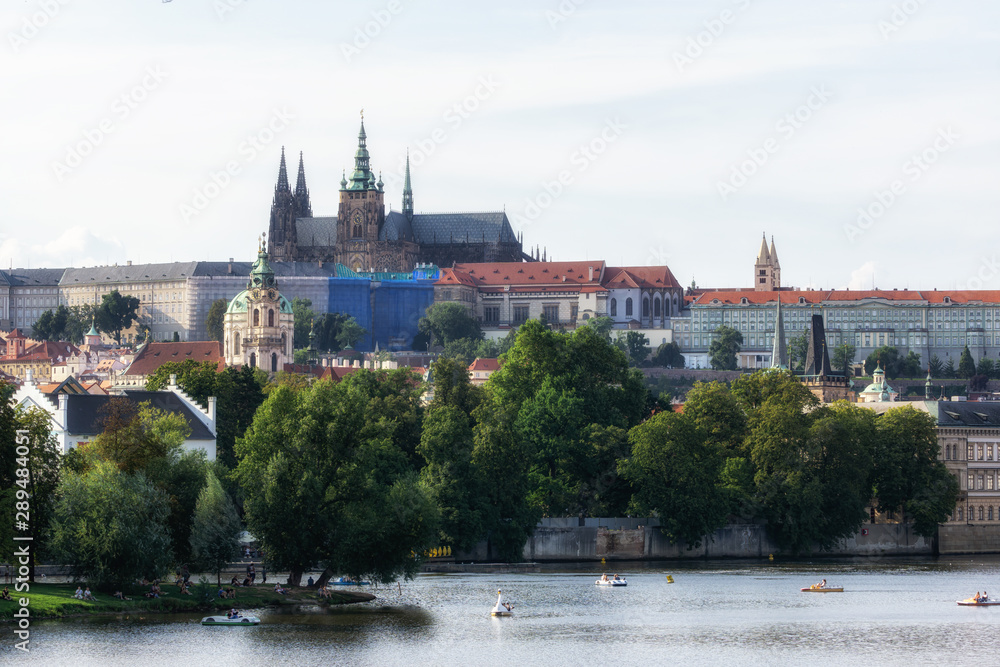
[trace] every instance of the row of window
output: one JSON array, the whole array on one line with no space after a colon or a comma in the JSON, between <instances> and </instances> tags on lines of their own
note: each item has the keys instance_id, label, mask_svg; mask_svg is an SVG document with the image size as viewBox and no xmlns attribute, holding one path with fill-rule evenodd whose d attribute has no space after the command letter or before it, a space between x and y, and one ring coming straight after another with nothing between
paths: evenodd
<instances>
[{"instance_id":1,"label":"row of window","mask_svg":"<svg viewBox=\"0 0 1000 667\"><path fill-rule=\"evenodd\" d=\"M973 461L987 461L1000 460L1000 451L997 450L1000 446L996 443L968 443L966 447L966 457L964 460ZM958 444L945 444L945 460L962 460L959 456L960 450Z\"/></svg>"},{"instance_id":2,"label":"row of window","mask_svg":"<svg viewBox=\"0 0 1000 667\"><path fill-rule=\"evenodd\" d=\"M970 521L976 520L981 521L993 521L995 516L1000 520L1000 513L994 514L994 506L977 506L969 505L967 509L968 519ZM956 510L955 516L953 520L958 521L965 521L965 507L959 506Z\"/></svg>"},{"instance_id":3,"label":"row of window","mask_svg":"<svg viewBox=\"0 0 1000 667\"><path fill-rule=\"evenodd\" d=\"M994 471L989 471L985 473L977 473L969 472L967 478L968 490L994 490L994 484L995 476Z\"/></svg>"}]
</instances>

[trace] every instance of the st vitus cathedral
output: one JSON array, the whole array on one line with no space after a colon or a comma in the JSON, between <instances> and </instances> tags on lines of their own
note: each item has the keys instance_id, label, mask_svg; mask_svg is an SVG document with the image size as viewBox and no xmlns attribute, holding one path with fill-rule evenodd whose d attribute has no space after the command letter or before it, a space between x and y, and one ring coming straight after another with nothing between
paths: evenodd
<instances>
[{"instance_id":1,"label":"st vitus cathedral","mask_svg":"<svg viewBox=\"0 0 1000 667\"><path fill-rule=\"evenodd\" d=\"M436 214L415 214L409 160L407 156L401 211L385 212L383 183L371 169L365 129L362 118L353 172L349 180L344 176L340 183L338 216L334 217L314 217L305 178L303 159L301 152L295 189L290 188L283 149L271 212L268 237L270 258L274 261L336 262L356 271L411 272L416 264L433 264L441 266L472 262L515 262L533 259L522 251L521 239L516 235L504 211Z\"/></svg>"}]
</instances>

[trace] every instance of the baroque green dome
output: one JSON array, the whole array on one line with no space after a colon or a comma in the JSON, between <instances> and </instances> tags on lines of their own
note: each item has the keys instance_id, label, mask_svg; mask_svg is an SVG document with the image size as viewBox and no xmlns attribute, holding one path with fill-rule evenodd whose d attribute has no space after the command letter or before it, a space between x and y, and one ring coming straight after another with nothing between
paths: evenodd
<instances>
[{"instance_id":1,"label":"baroque green dome","mask_svg":"<svg viewBox=\"0 0 1000 667\"><path fill-rule=\"evenodd\" d=\"M251 290L243 290L232 299L229 304L226 313L244 313L248 312L248 302L252 297ZM284 296L278 293L279 312L285 314L292 314L293 312L291 304Z\"/></svg>"}]
</instances>

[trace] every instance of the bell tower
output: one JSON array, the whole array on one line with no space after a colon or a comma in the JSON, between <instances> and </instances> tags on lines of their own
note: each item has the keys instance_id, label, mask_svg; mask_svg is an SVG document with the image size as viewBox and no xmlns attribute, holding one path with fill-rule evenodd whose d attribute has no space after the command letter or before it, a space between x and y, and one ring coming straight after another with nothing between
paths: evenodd
<instances>
[{"instance_id":1,"label":"bell tower","mask_svg":"<svg viewBox=\"0 0 1000 667\"><path fill-rule=\"evenodd\" d=\"M374 253L385 218L383 181L377 180L370 166L370 157L366 145L366 136L362 113L361 125L358 137L358 146L355 156L355 167L350 179L342 177L337 221L338 261L354 271L365 271L374 266Z\"/></svg>"}]
</instances>

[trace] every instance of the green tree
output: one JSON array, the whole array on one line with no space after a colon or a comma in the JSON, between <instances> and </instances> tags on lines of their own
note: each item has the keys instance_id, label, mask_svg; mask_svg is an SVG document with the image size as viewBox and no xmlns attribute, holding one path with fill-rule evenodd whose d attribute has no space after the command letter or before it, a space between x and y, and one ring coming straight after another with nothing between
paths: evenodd
<instances>
[{"instance_id":1,"label":"green tree","mask_svg":"<svg viewBox=\"0 0 1000 667\"><path fill-rule=\"evenodd\" d=\"M323 586L333 571L386 583L401 577L412 577L421 562L411 555L433 545L437 535L437 511L397 441L399 426L392 421L409 419L397 411L403 404L375 394L370 385L379 382L391 384L385 393L398 392L401 387L391 383L408 374L359 371L337 384L322 380L296 392L285 386L275 387L258 411L251 427L237 444L238 465L234 473L243 490L247 527L259 539L274 568L290 571L289 583L297 586L303 572L318 562L326 568L317 585Z\"/></svg>"},{"instance_id":2,"label":"green tree","mask_svg":"<svg viewBox=\"0 0 1000 667\"><path fill-rule=\"evenodd\" d=\"M955 363L953 358L949 358L942 368L940 377L949 379L957 377L956 372Z\"/></svg>"},{"instance_id":3,"label":"green tree","mask_svg":"<svg viewBox=\"0 0 1000 667\"><path fill-rule=\"evenodd\" d=\"M929 537L934 534L939 523L944 522L953 511L958 497L958 483L939 458L934 418L909 406L888 410L877 420L877 433L873 453L874 466L869 480L879 511L902 512L904 521L912 520L916 534Z\"/></svg>"},{"instance_id":4,"label":"green tree","mask_svg":"<svg viewBox=\"0 0 1000 667\"><path fill-rule=\"evenodd\" d=\"M610 342L611 337L610 333L613 328L614 322L612 318L603 316L599 316L590 319L586 322L586 326L590 327L596 331L601 336L605 338Z\"/></svg>"},{"instance_id":5,"label":"green tree","mask_svg":"<svg viewBox=\"0 0 1000 667\"><path fill-rule=\"evenodd\" d=\"M906 357L900 360L899 371L899 377L906 377L915 378L923 375L920 359L920 355L910 350Z\"/></svg>"},{"instance_id":6,"label":"green tree","mask_svg":"<svg viewBox=\"0 0 1000 667\"><path fill-rule=\"evenodd\" d=\"M960 378L967 379L976 374L976 367L970 351L966 344L961 354L956 375Z\"/></svg>"},{"instance_id":7,"label":"green tree","mask_svg":"<svg viewBox=\"0 0 1000 667\"><path fill-rule=\"evenodd\" d=\"M471 338L479 341L484 337L477 320L467 307L455 302L440 302L432 305L426 309L424 317L418 321L418 331L428 340L430 344L444 346L453 340Z\"/></svg>"},{"instance_id":8,"label":"green tree","mask_svg":"<svg viewBox=\"0 0 1000 667\"><path fill-rule=\"evenodd\" d=\"M808 352L808 346L810 327L805 327L800 335L789 338L788 342L789 354L789 363L791 369L803 369Z\"/></svg>"},{"instance_id":9,"label":"green tree","mask_svg":"<svg viewBox=\"0 0 1000 667\"><path fill-rule=\"evenodd\" d=\"M660 519L660 530L673 542L685 541L689 549L699 546L704 537L725 525L728 508L727 500L716 488L722 463L718 450L707 442L706 434L699 429L695 420L684 414L660 413L632 429L629 436L632 444L632 456L621 464L622 473L632 484L635 490L632 507L640 516L653 515Z\"/></svg>"},{"instance_id":10,"label":"green tree","mask_svg":"<svg viewBox=\"0 0 1000 667\"><path fill-rule=\"evenodd\" d=\"M624 344L624 350L628 357L630 365L634 367L642 364L648 357L650 353L649 342L648 338L640 332L634 331L629 331L618 337Z\"/></svg>"},{"instance_id":11,"label":"green tree","mask_svg":"<svg viewBox=\"0 0 1000 667\"><path fill-rule=\"evenodd\" d=\"M685 358L680 352L680 347L676 342L672 341L668 343L662 343L658 348L652 359L653 365L669 368L684 368L685 364Z\"/></svg>"},{"instance_id":12,"label":"green tree","mask_svg":"<svg viewBox=\"0 0 1000 667\"><path fill-rule=\"evenodd\" d=\"M832 366L842 372L845 376L850 377L850 368L854 361L856 350L855 346L848 343L843 343L835 348L831 362Z\"/></svg>"},{"instance_id":13,"label":"green tree","mask_svg":"<svg viewBox=\"0 0 1000 667\"><path fill-rule=\"evenodd\" d=\"M121 335L122 331L129 328L138 318L138 311L140 303L137 297L129 296L123 296L116 289L103 296L101 305L94 311L94 322L98 330L112 336L118 345L121 345Z\"/></svg>"},{"instance_id":14,"label":"green tree","mask_svg":"<svg viewBox=\"0 0 1000 667\"><path fill-rule=\"evenodd\" d=\"M172 558L170 535L166 524L169 513L169 502L165 493L147 480L142 473L126 473L109 461L98 460L83 473L65 471L60 486L52 524L52 546L56 561L70 566L73 576L88 581L92 586L104 590L120 589L140 578L156 578L165 572Z\"/></svg>"},{"instance_id":15,"label":"green tree","mask_svg":"<svg viewBox=\"0 0 1000 667\"><path fill-rule=\"evenodd\" d=\"M736 329L723 325L716 329L708 351L710 358L711 367L715 370L736 370L738 366L738 354L743 341L742 334Z\"/></svg>"},{"instance_id":16,"label":"green tree","mask_svg":"<svg viewBox=\"0 0 1000 667\"><path fill-rule=\"evenodd\" d=\"M316 315L312 309L312 300L306 299L296 297L292 301L292 308L294 320L293 343L293 349L303 349L308 347L309 343L309 335L313 325L313 321Z\"/></svg>"},{"instance_id":17,"label":"green tree","mask_svg":"<svg viewBox=\"0 0 1000 667\"><path fill-rule=\"evenodd\" d=\"M932 377L937 378L943 377L943 364L939 357L935 354L933 354L929 362L929 369Z\"/></svg>"},{"instance_id":18,"label":"green tree","mask_svg":"<svg viewBox=\"0 0 1000 667\"><path fill-rule=\"evenodd\" d=\"M236 560L240 552L239 536L241 525L236 509L231 500L216 477L212 472L208 472L204 486L200 492L193 515L189 541L194 566L199 569L217 572L217 584L221 587L221 570L230 562Z\"/></svg>"},{"instance_id":19,"label":"green tree","mask_svg":"<svg viewBox=\"0 0 1000 667\"><path fill-rule=\"evenodd\" d=\"M340 329L336 337L336 339L341 348L354 348L359 341L368 333L353 317L349 317L341 322Z\"/></svg>"},{"instance_id":20,"label":"green tree","mask_svg":"<svg viewBox=\"0 0 1000 667\"><path fill-rule=\"evenodd\" d=\"M79 344L83 343L85 335L95 323L95 307L92 305L81 305L77 306L71 306L68 310L68 314L65 327L63 333L63 338L75 344Z\"/></svg>"},{"instance_id":21,"label":"green tree","mask_svg":"<svg viewBox=\"0 0 1000 667\"><path fill-rule=\"evenodd\" d=\"M996 367L993 361L987 357L983 356L980 360L977 369L977 374L985 376L987 378L993 378L996 374Z\"/></svg>"},{"instance_id":22,"label":"green tree","mask_svg":"<svg viewBox=\"0 0 1000 667\"><path fill-rule=\"evenodd\" d=\"M209 339L216 341L223 342L224 330L224 317L229 303L224 299L220 298L212 302L207 315L205 323Z\"/></svg>"}]
</instances>

